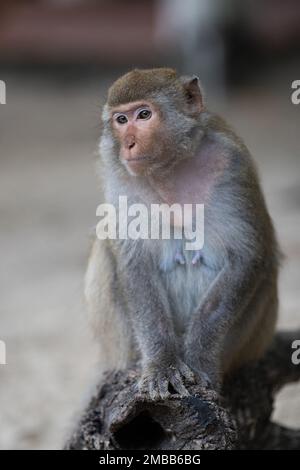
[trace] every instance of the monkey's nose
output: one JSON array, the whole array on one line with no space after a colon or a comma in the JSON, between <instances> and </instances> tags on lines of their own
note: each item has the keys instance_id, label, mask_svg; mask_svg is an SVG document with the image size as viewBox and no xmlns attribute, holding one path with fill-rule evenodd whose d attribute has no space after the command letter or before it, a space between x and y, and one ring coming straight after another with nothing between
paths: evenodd
<instances>
[{"instance_id":1,"label":"monkey's nose","mask_svg":"<svg viewBox=\"0 0 300 470\"><path fill-rule=\"evenodd\" d=\"M129 136L125 138L125 146L130 150L136 145L135 138L133 136Z\"/></svg>"}]
</instances>

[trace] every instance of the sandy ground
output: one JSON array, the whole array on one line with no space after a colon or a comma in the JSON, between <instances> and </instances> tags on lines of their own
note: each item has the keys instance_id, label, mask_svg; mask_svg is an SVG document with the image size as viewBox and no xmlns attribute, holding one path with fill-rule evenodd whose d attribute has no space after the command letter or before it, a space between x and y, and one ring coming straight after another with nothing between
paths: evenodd
<instances>
[{"instance_id":1,"label":"sandy ground","mask_svg":"<svg viewBox=\"0 0 300 470\"><path fill-rule=\"evenodd\" d=\"M96 179L94 175L95 152L99 130L99 108L102 80L75 85L46 84L39 80L22 80L12 77L7 83L7 106L0 105L0 211L1 215L0 338L7 343L7 365L0 367L0 449L60 448L87 391L96 374L96 350L91 341L85 317L82 286L90 235L96 222L95 211L98 200ZM257 88L235 95L226 103L213 108L222 111L245 139L258 162L267 199L286 258L280 280L280 327L291 328L300 326L299 303L300 248L299 233L300 224L299 137L300 109L290 103L289 81L284 94ZM300 385L286 388L278 397L275 413L275 420L300 428Z\"/></svg>"}]
</instances>

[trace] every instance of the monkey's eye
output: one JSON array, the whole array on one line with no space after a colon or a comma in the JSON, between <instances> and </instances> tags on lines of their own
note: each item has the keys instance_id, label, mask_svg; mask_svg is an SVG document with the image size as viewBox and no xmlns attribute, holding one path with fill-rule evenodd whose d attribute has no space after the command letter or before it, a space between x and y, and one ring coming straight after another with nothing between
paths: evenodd
<instances>
[{"instance_id":1,"label":"monkey's eye","mask_svg":"<svg viewBox=\"0 0 300 470\"><path fill-rule=\"evenodd\" d=\"M150 118L152 115L151 111L147 109L143 109L138 113L137 118L137 119L141 119L145 120Z\"/></svg>"},{"instance_id":2,"label":"monkey's eye","mask_svg":"<svg viewBox=\"0 0 300 470\"><path fill-rule=\"evenodd\" d=\"M124 115L118 115L116 119L116 121L120 124L126 124L128 121L127 117Z\"/></svg>"}]
</instances>

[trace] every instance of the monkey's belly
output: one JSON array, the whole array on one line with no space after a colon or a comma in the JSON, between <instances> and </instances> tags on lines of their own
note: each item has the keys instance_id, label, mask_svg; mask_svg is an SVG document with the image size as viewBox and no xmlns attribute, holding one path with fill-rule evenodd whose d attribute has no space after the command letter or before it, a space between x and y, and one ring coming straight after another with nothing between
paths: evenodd
<instances>
[{"instance_id":1,"label":"monkey's belly","mask_svg":"<svg viewBox=\"0 0 300 470\"><path fill-rule=\"evenodd\" d=\"M166 291L174 321L175 328L178 334L182 334L185 330L190 318L199 307L202 300L216 276L218 271L208 266L204 260L199 260L196 265L192 265L192 260L195 255L194 251L182 251L185 264L180 264L176 262L174 255L174 245L170 240L169 253L164 250L164 257L162 260L160 272L163 285Z\"/></svg>"}]
</instances>

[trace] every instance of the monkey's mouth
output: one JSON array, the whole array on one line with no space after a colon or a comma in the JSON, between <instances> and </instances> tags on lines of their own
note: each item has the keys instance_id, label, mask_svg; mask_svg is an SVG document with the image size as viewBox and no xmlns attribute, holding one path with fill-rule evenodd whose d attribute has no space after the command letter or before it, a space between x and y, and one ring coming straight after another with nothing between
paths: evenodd
<instances>
[{"instance_id":1,"label":"monkey's mouth","mask_svg":"<svg viewBox=\"0 0 300 470\"><path fill-rule=\"evenodd\" d=\"M140 156L138 157L133 157L125 159L126 163L137 162L148 160L149 160L149 157L145 156Z\"/></svg>"}]
</instances>

